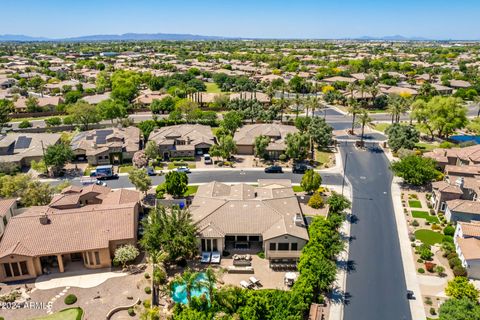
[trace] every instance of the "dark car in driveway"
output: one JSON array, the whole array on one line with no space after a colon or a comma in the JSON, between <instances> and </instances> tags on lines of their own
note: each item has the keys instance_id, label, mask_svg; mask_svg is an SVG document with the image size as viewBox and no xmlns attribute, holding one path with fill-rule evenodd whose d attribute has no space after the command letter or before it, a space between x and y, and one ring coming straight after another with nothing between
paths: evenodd
<instances>
[{"instance_id":1,"label":"dark car in driveway","mask_svg":"<svg viewBox=\"0 0 480 320\"><path fill-rule=\"evenodd\" d=\"M293 166L292 171L294 173L304 174L307 170L312 169L313 169L313 167L309 165L302 163L298 163Z\"/></svg>"},{"instance_id":2,"label":"dark car in driveway","mask_svg":"<svg viewBox=\"0 0 480 320\"><path fill-rule=\"evenodd\" d=\"M282 167L281 166L273 165L271 166L270 166L264 169L265 173L283 173Z\"/></svg>"}]
</instances>

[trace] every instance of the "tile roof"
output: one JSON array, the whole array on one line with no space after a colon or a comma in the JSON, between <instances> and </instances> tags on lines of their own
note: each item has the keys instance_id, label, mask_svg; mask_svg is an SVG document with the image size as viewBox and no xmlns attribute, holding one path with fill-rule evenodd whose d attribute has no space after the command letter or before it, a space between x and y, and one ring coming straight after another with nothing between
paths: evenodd
<instances>
[{"instance_id":1,"label":"tile roof","mask_svg":"<svg viewBox=\"0 0 480 320\"><path fill-rule=\"evenodd\" d=\"M234 136L234 139L237 145L253 145L256 137L263 135L270 137L274 140L270 142L269 147L272 148L274 144L279 144L283 145L285 137L289 133L295 133L299 131L296 127L287 125L279 124L253 124L245 125L238 129Z\"/></svg>"},{"instance_id":2,"label":"tile roof","mask_svg":"<svg viewBox=\"0 0 480 320\"><path fill-rule=\"evenodd\" d=\"M0 202L0 217L2 217L6 216L10 209L11 208L16 204L16 199L12 198L10 199L1 199Z\"/></svg>"},{"instance_id":3,"label":"tile roof","mask_svg":"<svg viewBox=\"0 0 480 320\"><path fill-rule=\"evenodd\" d=\"M480 202L467 200L456 199L454 200L448 201L446 202L448 207L451 211L458 212L473 214L480 214Z\"/></svg>"},{"instance_id":4,"label":"tile roof","mask_svg":"<svg viewBox=\"0 0 480 320\"><path fill-rule=\"evenodd\" d=\"M459 225L462 231L463 237L480 237L480 223L478 222L458 222Z\"/></svg>"},{"instance_id":5,"label":"tile roof","mask_svg":"<svg viewBox=\"0 0 480 320\"><path fill-rule=\"evenodd\" d=\"M457 241L463 256L467 260L473 260L480 259L480 240L479 240L475 238L458 238Z\"/></svg>"}]
</instances>

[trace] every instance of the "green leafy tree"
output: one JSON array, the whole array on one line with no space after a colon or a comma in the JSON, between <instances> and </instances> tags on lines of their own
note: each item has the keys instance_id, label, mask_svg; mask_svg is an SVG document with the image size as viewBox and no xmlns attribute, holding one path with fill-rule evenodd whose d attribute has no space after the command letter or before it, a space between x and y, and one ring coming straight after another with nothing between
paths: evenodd
<instances>
[{"instance_id":1,"label":"green leafy tree","mask_svg":"<svg viewBox=\"0 0 480 320\"><path fill-rule=\"evenodd\" d=\"M97 107L86 102L79 99L79 101L73 105L72 105L67 108L67 112L72 118L74 122L81 125L83 130L88 130L90 124L99 122L101 118L99 113Z\"/></svg>"},{"instance_id":2,"label":"green leafy tree","mask_svg":"<svg viewBox=\"0 0 480 320\"><path fill-rule=\"evenodd\" d=\"M161 99L154 99L151 104L150 108L153 113L158 113L162 112L164 113L168 113L174 110L176 101L174 100L176 99L171 96L167 96Z\"/></svg>"},{"instance_id":3,"label":"green leafy tree","mask_svg":"<svg viewBox=\"0 0 480 320\"><path fill-rule=\"evenodd\" d=\"M301 186L306 193L311 193L319 188L322 182L322 179L319 173L316 172L312 169L308 169L305 173L302 178L301 182Z\"/></svg>"},{"instance_id":4,"label":"green leafy tree","mask_svg":"<svg viewBox=\"0 0 480 320\"><path fill-rule=\"evenodd\" d=\"M449 299L440 306L439 311L439 320L480 320L480 307L476 301L473 301L467 298L463 298L461 299Z\"/></svg>"},{"instance_id":5,"label":"green leafy tree","mask_svg":"<svg viewBox=\"0 0 480 320\"><path fill-rule=\"evenodd\" d=\"M74 159L74 154L70 146L70 145L61 143L57 144L51 145L46 148L44 160L47 166L52 166L54 174L64 167L65 164L69 162Z\"/></svg>"},{"instance_id":6,"label":"green leafy tree","mask_svg":"<svg viewBox=\"0 0 480 320\"><path fill-rule=\"evenodd\" d=\"M224 159L228 159L232 154L236 153L237 149L237 148L236 144L232 136L228 135L219 138L217 147L219 151L220 156Z\"/></svg>"},{"instance_id":7,"label":"green leafy tree","mask_svg":"<svg viewBox=\"0 0 480 320\"><path fill-rule=\"evenodd\" d=\"M231 111L224 114L222 122L221 121L221 126L227 130L231 136L235 136L234 135L237 129L241 126L243 122L243 118L241 114L233 111Z\"/></svg>"},{"instance_id":8,"label":"green leafy tree","mask_svg":"<svg viewBox=\"0 0 480 320\"><path fill-rule=\"evenodd\" d=\"M138 125L139 128L142 132L143 136L146 141L148 140L150 134L157 126L156 122L153 120L147 120L140 122Z\"/></svg>"},{"instance_id":9,"label":"green leafy tree","mask_svg":"<svg viewBox=\"0 0 480 320\"><path fill-rule=\"evenodd\" d=\"M145 155L150 159L156 159L159 155L159 150L158 146L155 141L149 141L146 143L145 150Z\"/></svg>"},{"instance_id":10,"label":"green leafy tree","mask_svg":"<svg viewBox=\"0 0 480 320\"><path fill-rule=\"evenodd\" d=\"M48 205L51 201L54 191L52 187L47 183L43 183L36 180L34 180L29 182L26 189L24 189L21 195L21 201L22 205L26 207L33 206L41 206Z\"/></svg>"},{"instance_id":11,"label":"green leafy tree","mask_svg":"<svg viewBox=\"0 0 480 320\"><path fill-rule=\"evenodd\" d=\"M468 122L467 115L467 108L463 106L461 98L435 96L427 102L421 99L418 100L413 103L411 117L416 120L428 131L433 139L436 133L440 137L449 137L455 130L460 129L466 126Z\"/></svg>"},{"instance_id":12,"label":"green leafy tree","mask_svg":"<svg viewBox=\"0 0 480 320\"><path fill-rule=\"evenodd\" d=\"M127 244L116 249L114 255L114 262L122 265L122 268L125 268L128 262L130 262L134 260L138 257L139 253L139 250L134 246L130 244Z\"/></svg>"},{"instance_id":13,"label":"green leafy tree","mask_svg":"<svg viewBox=\"0 0 480 320\"><path fill-rule=\"evenodd\" d=\"M364 138L364 134L365 126L371 122L372 120L372 119L369 115L368 111L364 109L362 109L359 112L358 116L357 114L357 122L360 124L361 128L361 142L363 142Z\"/></svg>"},{"instance_id":14,"label":"green leafy tree","mask_svg":"<svg viewBox=\"0 0 480 320\"><path fill-rule=\"evenodd\" d=\"M128 103L132 102L136 96L138 92L138 88L141 81L140 75L135 72L126 70L117 70L112 74L111 78L112 88L111 97Z\"/></svg>"},{"instance_id":15,"label":"green leafy tree","mask_svg":"<svg viewBox=\"0 0 480 320\"><path fill-rule=\"evenodd\" d=\"M308 117L299 117L295 119L295 126L301 133L305 133L308 131L310 123L311 123L312 119Z\"/></svg>"},{"instance_id":16,"label":"green leafy tree","mask_svg":"<svg viewBox=\"0 0 480 320\"><path fill-rule=\"evenodd\" d=\"M334 192L333 192L331 196L327 199L327 203L329 204L329 209L330 213L341 213L347 209L351 207L351 202L344 196L338 193Z\"/></svg>"},{"instance_id":17,"label":"green leafy tree","mask_svg":"<svg viewBox=\"0 0 480 320\"><path fill-rule=\"evenodd\" d=\"M419 141L420 135L419 131L413 126L407 125L403 125L396 123L387 128L385 132L388 136L388 144L392 151L396 152L400 149L413 149Z\"/></svg>"},{"instance_id":18,"label":"green leafy tree","mask_svg":"<svg viewBox=\"0 0 480 320\"><path fill-rule=\"evenodd\" d=\"M264 135L260 135L260 136L255 137L254 144L254 152L255 156L264 159L266 159L268 155L267 150L266 150L270 142L270 138L269 137Z\"/></svg>"},{"instance_id":19,"label":"green leafy tree","mask_svg":"<svg viewBox=\"0 0 480 320\"><path fill-rule=\"evenodd\" d=\"M35 97L28 97L25 103L27 112L33 113L42 111L42 109L39 105L39 102L37 98Z\"/></svg>"},{"instance_id":20,"label":"green leafy tree","mask_svg":"<svg viewBox=\"0 0 480 320\"><path fill-rule=\"evenodd\" d=\"M469 280L465 277L455 277L454 279L448 282L445 291L446 295L452 298L457 299L469 299L470 301L478 303L479 293L474 284L469 282Z\"/></svg>"},{"instance_id":21,"label":"green leafy tree","mask_svg":"<svg viewBox=\"0 0 480 320\"><path fill-rule=\"evenodd\" d=\"M303 160L307 157L309 144L309 139L308 135L299 133L288 133L285 139L286 145L286 153L288 157L297 161Z\"/></svg>"},{"instance_id":22,"label":"green leafy tree","mask_svg":"<svg viewBox=\"0 0 480 320\"><path fill-rule=\"evenodd\" d=\"M403 158L399 161L394 162L391 166L392 171L398 176L404 179L405 182L414 185L423 185L435 179L440 174L436 168L437 164L433 159L428 158L424 158L420 156L414 155L410 155Z\"/></svg>"},{"instance_id":23,"label":"green leafy tree","mask_svg":"<svg viewBox=\"0 0 480 320\"><path fill-rule=\"evenodd\" d=\"M166 253L168 261L174 261L178 259L187 259L193 257L197 252L198 248L197 235L197 230L192 220L190 212L186 209L181 209L176 206L171 208L161 207L151 210L148 216L141 222L144 229L144 234L140 242L141 246L149 252L162 251Z\"/></svg>"},{"instance_id":24,"label":"green leafy tree","mask_svg":"<svg viewBox=\"0 0 480 320\"><path fill-rule=\"evenodd\" d=\"M167 193L175 197L181 197L188 189L188 177L186 173L185 172L171 171L166 174L165 179L165 189Z\"/></svg>"},{"instance_id":25,"label":"green leafy tree","mask_svg":"<svg viewBox=\"0 0 480 320\"><path fill-rule=\"evenodd\" d=\"M126 105L123 101L113 100L114 99L109 99L100 102L97 106L100 115L102 119L109 120L113 123L115 119L120 119L125 118L127 114L127 110Z\"/></svg>"},{"instance_id":26,"label":"green leafy tree","mask_svg":"<svg viewBox=\"0 0 480 320\"><path fill-rule=\"evenodd\" d=\"M333 134L333 128L322 118L315 117L310 119L311 121L308 127L307 131L311 138L314 144L316 144L317 148L322 149L326 148L332 144Z\"/></svg>"},{"instance_id":27,"label":"green leafy tree","mask_svg":"<svg viewBox=\"0 0 480 320\"><path fill-rule=\"evenodd\" d=\"M0 99L0 131L2 130L5 125L9 122L11 118L10 115L13 111L14 109L14 105L12 101L5 99Z\"/></svg>"},{"instance_id":28,"label":"green leafy tree","mask_svg":"<svg viewBox=\"0 0 480 320\"><path fill-rule=\"evenodd\" d=\"M145 170L140 168L134 168L129 174L129 178L130 182L134 185L136 189L142 192L146 195L152 184L152 181Z\"/></svg>"}]
</instances>

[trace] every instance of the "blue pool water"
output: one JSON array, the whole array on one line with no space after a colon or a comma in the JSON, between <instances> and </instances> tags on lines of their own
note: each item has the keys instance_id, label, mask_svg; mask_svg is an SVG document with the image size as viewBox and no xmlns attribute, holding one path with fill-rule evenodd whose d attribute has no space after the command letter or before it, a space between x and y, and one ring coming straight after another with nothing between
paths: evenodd
<instances>
[{"instance_id":1,"label":"blue pool water","mask_svg":"<svg viewBox=\"0 0 480 320\"><path fill-rule=\"evenodd\" d=\"M182 285L178 284L173 286L173 289L171 294L172 296L173 301L177 303L186 304L188 303L186 290L185 285ZM205 294L208 299L208 290L203 287L199 290L193 290L191 294L192 298L195 297L199 297ZM206 279L204 273L200 273L198 277L197 276L197 281L201 281Z\"/></svg>"},{"instance_id":2,"label":"blue pool water","mask_svg":"<svg viewBox=\"0 0 480 320\"><path fill-rule=\"evenodd\" d=\"M464 142L473 141L477 143L478 144L480 144L480 136L468 135L458 135L454 136L451 136L450 139L454 141L459 143Z\"/></svg>"}]
</instances>

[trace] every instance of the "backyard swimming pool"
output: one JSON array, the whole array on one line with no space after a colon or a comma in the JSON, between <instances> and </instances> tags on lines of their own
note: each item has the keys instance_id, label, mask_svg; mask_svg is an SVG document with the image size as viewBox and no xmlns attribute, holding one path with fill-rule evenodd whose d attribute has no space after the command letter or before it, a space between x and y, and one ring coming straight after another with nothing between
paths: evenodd
<instances>
[{"instance_id":1,"label":"backyard swimming pool","mask_svg":"<svg viewBox=\"0 0 480 320\"><path fill-rule=\"evenodd\" d=\"M186 286L182 284L177 284L173 286L171 296L172 294L172 298L175 303L187 304L188 302L186 288ZM208 299L208 290L204 287L203 287L198 290L192 290L191 296L194 297L199 297L205 294ZM206 279L206 277L204 273L200 273L198 277L197 276L197 281L202 281Z\"/></svg>"},{"instance_id":2,"label":"backyard swimming pool","mask_svg":"<svg viewBox=\"0 0 480 320\"><path fill-rule=\"evenodd\" d=\"M480 136L468 135L454 135L456 136L451 136L450 139L454 141L459 143L473 141L478 144L480 144Z\"/></svg>"}]
</instances>

